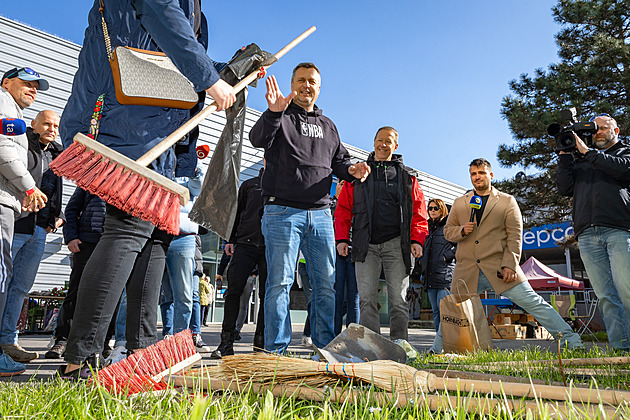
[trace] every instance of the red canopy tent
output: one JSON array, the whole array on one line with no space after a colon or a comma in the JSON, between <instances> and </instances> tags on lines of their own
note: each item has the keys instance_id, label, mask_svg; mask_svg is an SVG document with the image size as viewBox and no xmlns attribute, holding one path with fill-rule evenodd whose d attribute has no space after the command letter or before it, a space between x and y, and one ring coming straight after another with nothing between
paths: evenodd
<instances>
[{"instance_id":1,"label":"red canopy tent","mask_svg":"<svg viewBox=\"0 0 630 420\"><path fill-rule=\"evenodd\" d=\"M557 273L553 270L540 262L535 257L530 257L521 267L530 284L534 290L584 290L584 282L568 278Z\"/></svg>"}]
</instances>

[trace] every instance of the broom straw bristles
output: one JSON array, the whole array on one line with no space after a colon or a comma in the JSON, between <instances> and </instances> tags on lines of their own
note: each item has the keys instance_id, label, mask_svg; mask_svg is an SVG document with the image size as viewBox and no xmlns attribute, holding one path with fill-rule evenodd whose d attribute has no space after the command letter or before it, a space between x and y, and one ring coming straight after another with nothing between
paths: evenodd
<instances>
[{"instance_id":1,"label":"broom straw bristles","mask_svg":"<svg viewBox=\"0 0 630 420\"><path fill-rule=\"evenodd\" d=\"M372 384L389 392L399 391L410 392L419 391L428 391L428 380L431 375L427 372L417 370L410 366L387 360L382 360L364 363L337 363L317 362L306 359L293 358L269 354L252 354L248 355L230 356L223 358L220 371L225 379L251 380L266 383L274 382L279 383L305 383L311 385L322 381L322 376L327 377L329 382L336 381L344 378L355 379Z\"/></svg>"}]
</instances>

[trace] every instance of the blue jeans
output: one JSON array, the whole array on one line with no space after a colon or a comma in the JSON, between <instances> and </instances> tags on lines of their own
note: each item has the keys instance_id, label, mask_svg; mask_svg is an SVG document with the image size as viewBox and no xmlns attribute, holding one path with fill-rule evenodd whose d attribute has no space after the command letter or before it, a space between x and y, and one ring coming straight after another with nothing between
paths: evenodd
<instances>
[{"instance_id":1,"label":"blue jeans","mask_svg":"<svg viewBox=\"0 0 630 420\"><path fill-rule=\"evenodd\" d=\"M440 302L449 292L444 288L428 288L426 291L431 305L434 324L436 333L439 329L440 323L440 311L439 306Z\"/></svg>"},{"instance_id":2,"label":"blue jeans","mask_svg":"<svg viewBox=\"0 0 630 420\"><path fill-rule=\"evenodd\" d=\"M583 345L578 334L574 332L570 326L566 323L555 309L533 290L529 282L523 282L515 286L501 294L530 314L548 331L558 340L560 332L562 334L561 343L569 348L583 348ZM492 290L492 286L486 277L480 270L477 294L480 294L489 289ZM443 348L443 342L440 328L437 334L431 349L437 353L442 352Z\"/></svg>"},{"instance_id":3,"label":"blue jeans","mask_svg":"<svg viewBox=\"0 0 630 420\"><path fill-rule=\"evenodd\" d=\"M615 349L628 349L630 345L630 232L618 229L599 226L586 228L578 237L580 255L595 293L599 301L599 308L604 321L610 345Z\"/></svg>"},{"instance_id":4,"label":"blue jeans","mask_svg":"<svg viewBox=\"0 0 630 420\"><path fill-rule=\"evenodd\" d=\"M189 327L193 334L200 334L201 318L201 312L199 296L199 276L195 275L193 277L193 304Z\"/></svg>"},{"instance_id":5,"label":"blue jeans","mask_svg":"<svg viewBox=\"0 0 630 420\"><path fill-rule=\"evenodd\" d=\"M126 328L127 306L127 298L126 289L124 289L121 296L119 303L119 307L116 320L115 327L115 347L119 346L126 347Z\"/></svg>"},{"instance_id":6,"label":"blue jeans","mask_svg":"<svg viewBox=\"0 0 630 420\"><path fill-rule=\"evenodd\" d=\"M335 302L334 293L334 268L335 244L332 217L330 209L314 210L305 210L284 206L266 205L262 221L262 232L265 238L268 277L266 283L265 305L265 350L284 353L291 341L292 333L289 306L290 289L294 281L294 274L299 250L301 250L307 262L307 268L312 287L310 320L312 341L318 347L325 347L334 337L334 309Z\"/></svg>"},{"instance_id":7,"label":"blue jeans","mask_svg":"<svg viewBox=\"0 0 630 420\"><path fill-rule=\"evenodd\" d=\"M12 248L13 274L8 283L6 302L0 328L0 344L4 345L11 344L16 344L18 340L18 333L16 328L19 317L23 307L24 300L34 283L40 262L45 249L46 237L46 229L36 226L35 231L32 235L28 234L15 233L13 237Z\"/></svg>"},{"instance_id":8,"label":"blue jeans","mask_svg":"<svg viewBox=\"0 0 630 420\"><path fill-rule=\"evenodd\" d=\"M351 255L344 257L336 254L335 281L335 335L341 334L343 320L343 311L344 301L346 304L346 327L351 323L360 323L360 303L355 270L355 265L351 259Z\"/></svg>"},{"instance_id":9,"label":"blue jeans","mask_svg":"<svg viewBox=\"0 0 630 420\"><path fill-rule=\"evenodd\" d=\"M163 331L169 331L173 334L189 328L193 307L194 259L195 250L196 246L195 241L195 235L187 235L175 238L170 244L166 258L166 271L163 278L162 289L162 300L160 305L162 313ZM173 304L173 312L172 317L167 316L170 304Z\"/></svg>"}]
</instances>

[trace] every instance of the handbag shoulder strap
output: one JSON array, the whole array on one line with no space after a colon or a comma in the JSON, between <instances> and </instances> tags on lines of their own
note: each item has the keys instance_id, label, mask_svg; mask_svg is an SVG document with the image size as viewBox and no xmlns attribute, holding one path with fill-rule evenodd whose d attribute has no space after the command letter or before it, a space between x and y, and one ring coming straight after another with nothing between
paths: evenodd
<instances>
[{"instance_id":1,"label":"handbag shoulder strap","mask_svg":"<svg viewBox=\"0 0 630 420\"><path fill-rule=\"evenodd\" d=\"M106 48L107 55L109 60L111 61L112 59L112 53L111 42L108 31L107 25L104 18L104 4L103 0L100 0L100 4L99 11L101 15L103 32Z\"/></svg>"}]
</instances>

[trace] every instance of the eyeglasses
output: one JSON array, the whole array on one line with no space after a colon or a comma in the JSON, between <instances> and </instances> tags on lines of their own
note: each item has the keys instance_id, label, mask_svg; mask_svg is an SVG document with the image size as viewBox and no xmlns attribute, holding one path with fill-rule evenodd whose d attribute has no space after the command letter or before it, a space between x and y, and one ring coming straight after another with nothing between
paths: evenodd
<instances>
[{"instance_id":1,"label":"eyeglasses","mask_svg":"<svg viewBox=\"0 0 630 420\"><path fill-rule=\"evenodd\" d=\"M428 210L431 211L439 211L440 209L440 207L438 206L428 206Z\"/></svg>"},{"instance_id":2,"label":"eyeglasses","mask_svg":"<svg viewBox=\"0 0 630 420\"><path fill-rule=\"evenodd\" d=\"M606 113L601 113L597 115L592 117L589 121L589 122L593 122L596 118L601 117L607 117L613 119L615 119L612 116Z\"/></svg>"}]
</instances>

